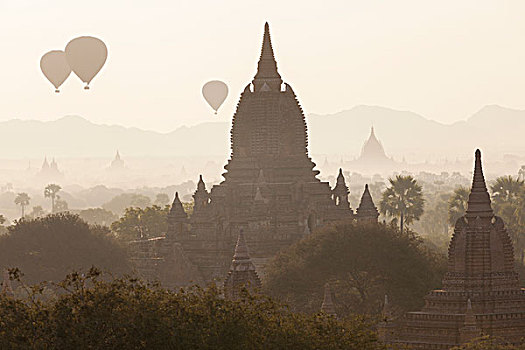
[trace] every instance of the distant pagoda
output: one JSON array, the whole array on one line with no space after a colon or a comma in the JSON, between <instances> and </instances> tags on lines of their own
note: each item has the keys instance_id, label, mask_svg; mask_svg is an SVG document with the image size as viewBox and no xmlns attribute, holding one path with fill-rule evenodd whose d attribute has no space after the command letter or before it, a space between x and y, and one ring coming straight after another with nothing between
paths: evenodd
<instances>
[{"instance_id":1,"label":"distant pagoda","mask_svg":"<svg viewBox=\"0 0 525 350\"><path fill-rule=\"evenodd\" d=\"M113 170L120 170L125 168L125 166L124 162L121 158L121 156L118 150L117 149L116 154L110 165L110 168Z\"/></svg>"},{"instance_id":2,"label":"distant pagoda","mask_svg":"<svg viewBox=\"0 0 525 350\"><path fill-rule=\"evenodd\" d=\"M59 170L58 165L58 164L53 156L51 163L49 163L46 155L43 162L40 170L38 174L38 177L45 181L51 181L55 180L60 179L63 177L63 173Z\"/></svg>"},{"instance_id":3,"label":"distant pagoda","mask_svg":"<svg viewBox=\"0 0 525 350\"><path fill-rule=\"evenodd\" d=\"M363 145L360 156L357 160L350 162L350 166L354 169L360 171L369 171L376 172L391 171L397 165L392 159L387 156L383 146L377 137L373 125L370 131L370 135Z\"/></svg>"},{"instance_id":4,"label":"distant pagoda","mask_svg":"<svg viewBox=\"0 0 525 350\"><path fill-rule=\"evenodd\" d=\"M377 138L375 134L374 127L372 126L368 140L365 143L362 148L361 154L359 159L362 161L382 161L389 160L384 150L383 146Z\"/></svg>"},{"instance_id":5,"label":"distant pagoda","mask_svg":"<svg viewBox=\"0 0 525 350\"><path fill-rule=\"evenodd\" d=\"M518 275L514 267L514 256L512 244L502 219L494 215L482 170L481 153L477 150L475 156L474 176L466 214L457 220L449 248L448 271L443 278L443 289L431 291L425 298L425 307L420 311L407 313L404 317L380 332L385 342L411 345L413 349L448 349L484 334L503 338L508 342L517 344L525 334L525 289L520 288Z\"/></svg>"}]
</instances>

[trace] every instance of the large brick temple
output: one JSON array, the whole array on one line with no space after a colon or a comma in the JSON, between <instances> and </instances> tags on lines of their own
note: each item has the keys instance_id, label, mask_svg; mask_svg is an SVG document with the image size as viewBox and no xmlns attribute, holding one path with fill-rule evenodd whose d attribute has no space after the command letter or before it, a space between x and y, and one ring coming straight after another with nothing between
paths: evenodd
<instances>
[{"instance_id":1,"label":"large brick temple","mask_svg":"<svg viewBox=\"0 0 525 350\"><path fill-rule=\"evenodd\" d=\"M514 256L512 243L501 218L494 215L482 170L481 155L479 149L475 155L475 164L473 181L466 214L457 220L449 248L448 271L444 277L442 289L431 291L425 298L425 306L421 311L408 313L399 320L390 320L388 314L380 328L380 336L385 342L411 345L413 349L448 349L482 335L489 335L503 338L506 342L517 343L525 336L525 289L520 288L518 275L514 267Z\"/></svg>"},{"instance_id":2,"label":"large brick temple","mask_svg":"<svg viewBox=\"0 0 525 350\"><path fill-rule=\"evenodd\" d=\"M274 56L268 24L265 24L262 48L255 77L242 93L233 119L231 133L231 156L225 168L224 181L207 191L205 183L201 176L194 197L194 209L190 217L185 212L177 195L168 216L169 226L166 236L133 242L134 258L137 268L144 276L157 278L167 286L198 282L223 281L228 273L239 232L243 230L246 243L250 248L251 258L259 273L264 276L264 266L277 252L307 235L315 228L330 222L354 218L348 202L348 189L341 171L334 189L317 178L318 172L308 153L307 127L302 109L292 88L281 79Z\"/></svg>"}]
</instances>

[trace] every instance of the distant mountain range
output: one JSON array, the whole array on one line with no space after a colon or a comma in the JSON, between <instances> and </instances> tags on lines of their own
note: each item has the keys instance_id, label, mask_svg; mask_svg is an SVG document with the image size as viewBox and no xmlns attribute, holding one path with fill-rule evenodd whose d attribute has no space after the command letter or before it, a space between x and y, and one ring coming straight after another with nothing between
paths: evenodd
<instances>
[{"instance_id":1,"label":"distant mountain range","mask_svg":"<svg viewBox=\"0 0 525 350\"><path fill-rule=\"evenodd\" d=\"M330 115L309 115L310 146L313 153L332 154L349 154L357 156L373 125L377 136L384 146L387 154L399 160L403 157L418 160L441 160L445 158L452 160L465 157L471 157L475 148L481 148L485 154L493 158L501 158L504 154L525 155L525 110L515 110L494 105L484 107L466 120L450 124L444 124L430 120L412 112L395 110L373 106L357 106L351 109Z\"/></svg>"},{"instance_id":2,"label":"distant mountain range","mask_svg":"<svg viewBox=\"0 0 525 350\"><path fill-rule=\"evenodd\" d=\"M310 153L318 155L335 155L356 158L373 125L388 155L400 160L403 156L409 160L438 159L462 157L470 157L475 148L480 148L494 157L506 154L525 155L525 111L510 109L495 105L486 106L466 120L447 125L430 120L409 111L399 111L382 107L361 105L335 114L327 115L309 115L307 119ZM230 143L230 122L205 123L190 127L182 127L170 132L162 133L113 125L94 124L79 116L67 116L51 122L13 120L0 122L0 158L39 158L45 155L61 157L112 157L117 149L125 156L228 156Z\"/></svg>"}]
</instances>

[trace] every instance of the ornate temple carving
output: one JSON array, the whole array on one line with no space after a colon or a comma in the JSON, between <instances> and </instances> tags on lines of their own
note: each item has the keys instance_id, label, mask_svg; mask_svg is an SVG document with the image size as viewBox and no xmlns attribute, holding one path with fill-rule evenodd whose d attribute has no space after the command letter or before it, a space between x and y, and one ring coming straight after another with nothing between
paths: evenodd
<instances>
[{"instance_id":1,"label":"ornate temple carving","mask_svg":"<svg viewBox=\"0 0 525 350\"><path fill-rule=\"evenodd\" d=\"M511 343L518 343L525 333L525 289L520 288L517 272L514 267L514 256L512 244L502 219L494 215L482 170L481 153L477 150L475 156L475 166L472 187L468 202L466 214L457 220L449 248L448 271L443 278L443 289L431 291L425 298L425 306L421 311L408 313L396 322L395 330L391 332L380 331L384 341L411 345L415 349L449 349L481 334L500 337Z\"/></svg>"}]
</instances>

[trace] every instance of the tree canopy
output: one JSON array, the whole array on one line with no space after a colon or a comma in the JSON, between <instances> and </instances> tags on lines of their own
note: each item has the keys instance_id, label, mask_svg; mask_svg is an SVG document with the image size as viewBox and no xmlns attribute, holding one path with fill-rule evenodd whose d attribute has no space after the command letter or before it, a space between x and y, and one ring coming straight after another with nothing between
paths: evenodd
<instances>
[{"instance_id":1,"label":"tree canopy","mask_svg":"<svg viewBox=\"0 0 525 350\"><path fill-rule=\"evenodd\" d=\"M0 237L0 268L17 267L25 272L27 280L32 283L45 280L50 281L58 281L71 271L82 268L86 269L94 265L118 274L129 271L125 250L108 234L108 230L97 226L90 226L75 215L64 213L60 213L34 219L21 219L8 228L8 233Z\"/></svg>"},{"instance_id":2,"label":"tree canopy","mask_svg":"<svg viewBox=\"0 0 525 350\"><path fill-rule=\"evenodd\" d=\"M525 265L525 182L517 178L510 176L503 176L498 178L491 184L490 188L492 195L492 202L495 213L503 219L511 237L517 257L522 265Z\"/></svg>"},{"instance_id":3,"label":"tree canopy","mask_svg":"<svg viewBox=\"0 0 525 350\"><path fill-rule=\"evenodd\" d=\"M322 314L311 315L294 312L267 297L249 295L246 290L239 300L233 301L223 298L219 289L212 286L205 289L197 288L175 291L163 289L157 285L149 285L134 279L101 279L98 270L93 268L84 274L73 273L55 286L55 298L47 298L43 295L44 285L28 288L28 297L18 300L0 293L0 348L5 349L213 349L221 350L250 349L289 349L294 350L335 349L378 350L387 348L378 342L370 323L359 317L343 320ZM14 278L18 272L12 271Z\"/></svg>"},{"instance_id":4,"label":"tree canopy","mask_svg":"<svg viewBox=\"0 0 525 350\"><path fill-rule=\"evenodd\" d=\"M131 193L124 193L114 197L108 202L102 205L103 208L119 215L120 215L124 212L126 208L133 207L144 208L151 205L151 199L148 197L141 194Z\"/></svg>"},{"instance_id":5,"label":"tree canopy","mask_svg":"<svg viewBox=\"0 0 525 350\"><path fill-rule=\"evenodd\" d=\"M167 216L169 212L169 205L162 208L156 205L143 209L135 207L126 208L124 215L119 220L112 223L111 226L112 231L120 238L126 240L132 240L142 238L148 238L161 236L165 234L167 230Z\"/></svg>"},{"instance_id":6,"label":"tree canopy","mask_svg":"<svg viewBox=\"0 0 525 350\"><path fill-rule=\"evenodd\" d=\"M77 213L83 220L90 224L94 224L106 226L110 226L114 221L118 220L118 216L112 212L108 210L101 208L90 208L81 210Z\"/></svg>"},{"instance_id":7,"label":"tree canopy","mask_svg":"<svg viewBox=\"0 0 525 350\"><path fill-rule=\"evenodd\" d=\"M470 192L470 189L464 186L460 186L455 189L453 194L450 197L448 201L448 220L450 225L454 226L459 218L465 215L467 209L467 205Z\"/></svg>"},{"instance_id":8,"label":"tree canopy","mask_svg":"<svg viewBox=\"0 0 525 350\"><path fill-rule=\"evenodd\" d=\"M396 227L379 224L375 225L361 225L353 223L345 223L326 227L316 232L279 254L268 266L264 287L269 293L288 303L296 310L311 312L319 310L323 297L323 286L330 281L335 298L336 310L339 315L347 315L353 313L378 313L381 308L386 293L393 304L404 310L418 308L423 301L423 296L433 288L439 287L445 268L445 263L443 257L432 254L421 244L421 240L411 232L401 233Z\"/></svg>"}]
</instances>

